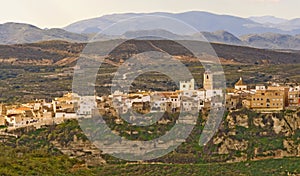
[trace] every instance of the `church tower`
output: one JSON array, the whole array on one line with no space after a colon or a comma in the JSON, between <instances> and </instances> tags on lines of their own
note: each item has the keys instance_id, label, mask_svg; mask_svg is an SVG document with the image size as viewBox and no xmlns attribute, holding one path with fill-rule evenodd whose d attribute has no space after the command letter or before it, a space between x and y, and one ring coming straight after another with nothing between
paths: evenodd
<instances>
[{"instance_id":1,"label":"church tower","mask_svg":"<svg viewBox=\"0 0 300 176\"><path fill-rule=\"evenodd\" d=\"M7 112L6 107L2 104L0 104L0 126L2 126L6 125L6 122L5 117Z\"/></svg>"},{"instance_id":2,"label":"church tower","mask_svg":"<svg viewBox=\"0 0 300 176\"><path fill-rule=\"evenodd\" d=\"M6 108L4 104L0 104L0 116L5 116L7 112Z\"/></svg>"},{"instance_id":3,"label":"church tower","mask_svg":"<svg viewBox=\"0 0 300 176\"><path fill-rule=\"evenodd\" d=\"M203 87L205 90L213 90L213 75L209 70L204 72Z\"/></svg>"}]
</instances>

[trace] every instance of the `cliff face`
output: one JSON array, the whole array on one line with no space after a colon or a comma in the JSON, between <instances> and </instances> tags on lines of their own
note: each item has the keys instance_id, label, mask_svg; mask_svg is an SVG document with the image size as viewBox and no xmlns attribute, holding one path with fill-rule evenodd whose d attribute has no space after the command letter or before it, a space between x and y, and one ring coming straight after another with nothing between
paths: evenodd
<instances>
[{"instance_id":1,"label":"cliff face","mask_svg":"<svg viewBox=\"0 0 300 176\"><path fill-rule=\"evenodd\" d=\"M258 113L246 110L242 110L229 113L223 122L217 135L213 138L212 142L217 148L214 152L218 155L225 155L228 157L223 161L230 162L235 162L249 160L255 160L271 158L278 158L296 156L300 156L300 113L290 111L274 113Z\"/></svg>"}]
</instances>

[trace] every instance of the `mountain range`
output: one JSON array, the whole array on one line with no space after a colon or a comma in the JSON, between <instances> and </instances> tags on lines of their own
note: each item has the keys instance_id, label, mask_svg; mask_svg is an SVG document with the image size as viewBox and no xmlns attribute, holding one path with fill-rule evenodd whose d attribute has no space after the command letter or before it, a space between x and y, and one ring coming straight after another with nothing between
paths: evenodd
<instances>
[{"instance_id":1,"label":"mountain range","mask_svg":"<svg viewBox=\"0 0 300 176\"><path fill-rule=\"evenodd\" d=\"M129 18L134 22L142 16L162 16L182 21L199 31L210 42L222 43L272 49L291 49L300 50L300 18L289 20L268 16L244 18L226 15L219 15L206 12L191 11L182 13L167 13L163 12L151 13L131 13L107 15L97 18L89 19L73 23L63 28L45 29L41 29L35 26L29 24L11 23L0 24L0 44L7 44L30 43L49 40L63 40L71 42L88 42L97 33L102 32L110 38L133 38L142 35L153 35L162 34L172 39L187 39L202 36L198 33L177 33L173 31L168 31L159 28L165 21L156 20L154 24L141 29L137 20L137 25L130 26L130 30L119 34L115 36L110 36L104 33L105 28L116 23L121 20L125 20Z\"/></svg>"},{"instance_id":2,"label":"mountain range","mask_svg":"<svg viewBox=\"0 0 300 176\"><path fill-rule=\"evenodd\" d=\"M193 27L199 31L204 31L211 32L220 30L224 30L237 36L254 33L266 33L270 32L273 33L288 34L292 35L300 33L300 19L286 20L288 21L283 20L282 23L274 23L274 21L278 22L278 19L274 17L269 17L268 22L265 17L247 18L243 18L234 16L226 15L219 15L211 13L199 11L188 11L190 12L178 13L167 13L163 12L149 13L133 13L117 14L107 15L100 17L76 22L64 27L65 30L76 33L84 33L99 32L111 25L120 21L130 18L133 22L134 20L138 21L140 17L148 15L149 16L157 17L161 16L179 20ZM160 21L155 21L153 24L160 27Z\"/></svg>"}]
</instances>

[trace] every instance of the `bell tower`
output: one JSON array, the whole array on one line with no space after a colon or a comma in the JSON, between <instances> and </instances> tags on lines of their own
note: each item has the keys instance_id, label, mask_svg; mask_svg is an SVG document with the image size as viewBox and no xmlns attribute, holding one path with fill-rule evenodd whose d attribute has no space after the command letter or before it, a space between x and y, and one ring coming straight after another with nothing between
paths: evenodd
<instances>
[{"instance_id":1,"label":"bell tower","mask_svg":"<svg viewBox=\"0 0 300 176\"><path fill-rule=\"evenodd\" d=\"M204 72L203 87L205 90L213 90L213 73L212 75L211 71L208 70Z\"/></svg>"},{"instance_id":2,"label":"bell tower","mask_svg":"<svg viewBox=\"0 0 300 176\"><path fill-rule=\"evenodd\" d=\"M5 116L7 112L6 107L2 104L0 104L0 116Z\"/></svg>"}]
</instances>

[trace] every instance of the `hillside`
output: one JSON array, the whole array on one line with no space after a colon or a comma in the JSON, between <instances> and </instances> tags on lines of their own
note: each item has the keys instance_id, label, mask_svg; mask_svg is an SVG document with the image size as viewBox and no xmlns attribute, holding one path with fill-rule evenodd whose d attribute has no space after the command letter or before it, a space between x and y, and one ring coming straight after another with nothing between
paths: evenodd
<instances>
[{"instance_id":1,"label":"hillside","mask_svg":"<svg viewBox=\"0 0 300 176\"><path fill-rule=\"evenodd\" d=\"M300 39L296 36L279 34L271 33L266 33L262 34L253 34L245 35L240 37L242 41L243 41L250 46L255 46L259 48L263 48L278 49L280 48L285 49L300 49Z\"/></svg>"},{"instance_id":2,"label":"hillside","mask_svg":"<svg viewBox=\"0 0 300 176\"><path fill-rule=\"evenodd\" d=\"M45 42L29 44L7 45L0 45L0 60L2 64L11 64L16 65L20 64L47 65L54 65L60 61L69 59L72 64L75 60L69 58L77 58L86 45L85 43L72 43L60 41L48 41L50 42ZM247 47L212 43L212 46L220 58L242 64L287 64L300 63L300 52L291 50L275 50L259 49ZM162 50L174 56L191 56L191 53L174 41L160 40L150 40L146 41L138 40L131 40L126 42L114 49L111 55L117 58L121 55L126 55L128 58L131 54L147 51L155 51ZM200 43L191 42L200 46L202 45ZM118 63L120 60L116 60ZM189 59L186 60L188 63ZM71 63L65 62L67 64Z\"/></svg>"},{"instance_id":3,"label":"hillside","mask_svg":"<svg viewBox=\"0 0 300 176\"><path fill-rule=\"evenodd\" d=\"M299 124L299 112L292 112L288 111L282 112L265 114L247 110L239 110L225 115L223 121L213 139L206 145L202 147L198 145L199 138L207 118L205 114L199 116L196 126L186 141L182 144L174 151L160 158L147 162L139 163L123 161L102 153L93 147L82 132L76 120L67 121L59 125L48 126L38 130L32 129L25 129L12 132L18 134L19 138L0 138L5 146L0 145L0 147L8 151L0 155L0 166L6 165L6 171L0 168L0 172L15 173L28 172L33 173L49 173L48 167L55 169L59 168L57 172L72 174L79 174L81 173L119 175L123 172L120 170L115 170L112 168L126 169L126 173L151 175L151 171L155 170L161 173L176 175L191 172L199 174L204 173L214 175L224 174L229 175L235 174L258 175L274 175L299 174L300 168L298 164L300 151L299 148L299 127L295 124ZM138 128L138 133L133 134L129 134L124 131L131 129L136 129L132 125L116 123L116 117L108 116L106 121L112 130L119 132L118 134L127 138L133 138L139 140L145 140L170 128L173 123L163 124L153 124L150 128L156 132L150 135L146 128ZM14 160L4 160L7 155L16 156L21 166L13 166ZM174 116L169 115L162 118L171 118ZM37 163L41 161L45 162L41 166ZM27 166L35 166L29 171ZM50 165L51 161L60 164ZM103 160L108 163L103 165ZM67 156L74 158L69 160Z\"/></svg>"},{"instance_id":4,"label":"hillside","mask_svg":"<svg viewBox=\"0 0 300 176\"><path fill-rule=\"evenodd\" d=\"M62 29L55 28L53 29L41 29L35 26L29 24L17 23L6 23L4 24L0 24L0 44L6 44L27 43L31 43L43 41L54 40L65 40L75 42L84 42L88 40L88 36L86 35L78 34L69 32Z\"/></svg>"}]
</instances>

